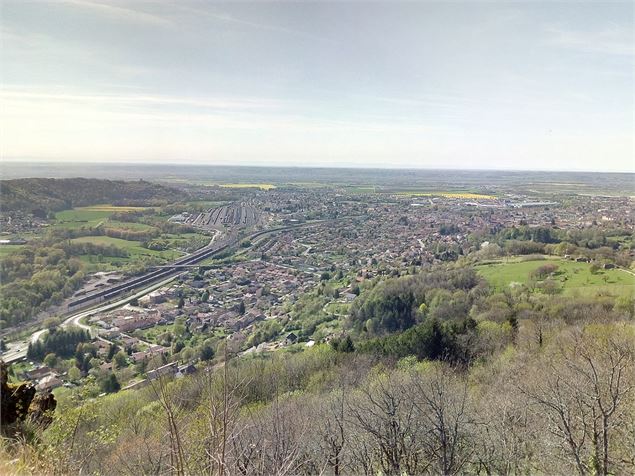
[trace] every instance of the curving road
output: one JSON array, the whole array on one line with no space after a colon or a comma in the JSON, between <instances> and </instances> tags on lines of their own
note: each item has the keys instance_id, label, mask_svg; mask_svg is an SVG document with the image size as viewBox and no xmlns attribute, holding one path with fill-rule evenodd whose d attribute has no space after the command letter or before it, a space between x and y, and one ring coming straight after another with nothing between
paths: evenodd
<instances>
[{"instance_id":1,"label":"curving road","mask_svg":"<svg viewBox=\"0 0 635 476\"><path fill-rule=\"evenodd\" d=\"M91 327L81 322L84 317L88 317L96 313L108 311L126 304L135 298L139 298L157 289L166 285L179 276L176 275L154 284L132 295L113 302L75 313L65 319L61 324L62 328L71 325L80 327L93 333ZM26 357L29 343L37 342L43 334L47 332L47 329L42 329L31 334L30 338L23 341L12 343L11 348L2 355L2 359L7 363L18 361Z\"/></svg>"},{"instance_id":2,"label":"curving road","mask_svg":"<svg viewBox=\"0 0 635 476\"><path fill-rule=\"evenodd\" d=\"M171 265L175 267L173 272L160 281L140 284L147 286L133 294L120 299L73 313L64 320L61 326L75 325L87 330L92 333L91 327L81 323L81 319L96 313L110 310L126 304L132 300L141 297L150 292L167 284L183 274L182 268L178 268L179 263L194 263L214 254L235 243L231 240L224 244L218 249L212 249L211 246L217 237L215 234L208 245L189 256L178 260ZM8 350L3 353L0 358L7 363L18 361L26 357L29 343L38 341L48 329L41 329L31 334L29 338L20 341L7 344ZM252 233L245 238L252 239L267 235L301 227L313 226L326 221L337 221L348 217L341 217L336 219L326 220L316 220L295 225L288 225ZM104 289L101 293L110 291Z\"/></svg>"}]
</instances>

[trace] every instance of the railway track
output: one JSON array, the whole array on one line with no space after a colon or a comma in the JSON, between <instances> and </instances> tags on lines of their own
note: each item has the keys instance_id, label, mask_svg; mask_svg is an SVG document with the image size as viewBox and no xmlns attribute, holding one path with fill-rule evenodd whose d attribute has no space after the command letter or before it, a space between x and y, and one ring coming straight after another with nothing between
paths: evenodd
<instances>
[{"instance_id":1,"label":"railway track","mask_svg":"<svg viewBox=\"0 0 635 476\"><path fill-rule=\"evenodd\" d=\"M81 297L70 302L67 307L69 311L75 311L83 308L87 306L110 300L122 294L150 284L161 279L165 279L182 271L186 268L226 250L232 246L237 244L239 240L237 236L220 243L216 243L207 246L185 257L179 259L170 264L162 266L141 276L129 280ZM295 228L316 224L319 222L311 222L302 224L285 226L263 231L255 232L245 238L252 240L261 236L284 231Z\"/></svg>"}]
</instances>

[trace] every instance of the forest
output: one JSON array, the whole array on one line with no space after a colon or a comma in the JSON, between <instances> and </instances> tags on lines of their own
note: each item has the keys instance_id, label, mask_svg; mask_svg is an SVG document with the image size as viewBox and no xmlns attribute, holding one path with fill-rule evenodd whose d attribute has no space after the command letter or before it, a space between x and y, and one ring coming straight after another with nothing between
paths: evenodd
<instances>
[{"instance_id":1,"label":"forest","mask_svg":"<svg viewBox=\"0 0 635 476\"><path fill-rule=\"evenodd\" d=\"M26 178L0 181L0 208L4 211L17 211L46 213L94 204L109 203L121 205L158 204L182 200L188 197L185 193L177 189L141 180L134 182L79 178L59 179L37 178Z\"/></svg>"}]
</instances>

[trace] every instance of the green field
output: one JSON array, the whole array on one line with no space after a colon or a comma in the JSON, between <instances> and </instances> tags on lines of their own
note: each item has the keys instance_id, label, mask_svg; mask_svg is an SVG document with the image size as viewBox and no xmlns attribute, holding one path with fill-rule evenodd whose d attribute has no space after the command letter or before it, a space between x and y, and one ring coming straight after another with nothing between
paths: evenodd
<instances>
[{"instance_id":1,"label":"green field","mask_svg":"<svg viewBox=\"0 0 635 476\"><path fill-rule=\"evenodd\" d=\"M0 246L0 258L5 258L3 257L9 256L23 248L24 245L4 245Z\"/></svg>"},{"instance_id":2,"label":"green field","mask_svg":"<svg viewBox=\"0 0 635 476\"><path fill-rule=\"evenodd\" d=\"M113 220L112 215L118 212L127 212L145 209L141 207L135 207L104 205L97 205L58 212L52 225L56 228L72 229L93 228L102 225L106 228L114 228L118 230L134 232L158 232L158 229L150 224ZM71 240L77 243L87 242L104 245L113 245L128 251L129 257L116 257L83 255L79 257L84 263L88 264L88 271L110 270L148 258L157 258L164 261L174 260L183 255L180 251L173 249L157 251L144 248L139 241L128 240L106 236L85 236ZM167 241L170 248L192 246L191 240L197 238L201 240L201 246L207 243L209 237L196 233L183 233L181 234L161 234L157 239ZM163 220L156 216L157 221ZM3 256L1 249L0 256Z\"/></svg>"},{"instance_id":3,"label":"green field","mask_svg":"<svg viewBox=\"0 0 635 476\"><path fill-rule=\"evenodd\" d=\"M55 218L55 222L53 226L63 228L68 228L95 227L101 223L113 213L108 211L98 210L72 209L74 210L66 210L56 213Z\"/></svg>"},{"instance_id":4,"label":"green field","mask_svg":"<svg viewBox=\"0 0 635 476\"><path fill-rule=\"evenodd\" d=\"M381 188L371 185L360 185L358 186L354 185L349 185L351 186L346 186L346 190L351 193L368 194L372 193L376 193L381 190L379 189Z\"/></svg>"},{"instance_id":5,"label":"green field","mask_svg":"<svg viewBox=\"0 0 635 476\"><path fill-rule=\"evenodd\" d=\"M307 189L324 188L331 188L332 184L327 183L311 182L289 182L288 184L284 184L286 185L294 187L299 187Z\"/></svg>"},{"instance_id":6,"label":"green field","mask_svg":"<svg viewBox=\"0 0 635 476\"><path fill-rule=\"evenodd\" d=\"M80 207L55 213L55 221L52 226L63 228L69 228L71 229L85 227L94 227L106 221L109 217L118 212L126 212L139 210L143 210L143 207L136 207L104 205L95 205L97 206ZM141 224L117 222L113 222L109 224L122 224L121 228L137 229L144 229L137 226ZM148 225L140 225L146 227Z\"/></svg>"},{"instance_id":7,"label":"green field","mask_svg":"<svg viewBox=\"0 0 635 476\"><path fill-rule=\"evenodd\" d=\"M635 291L635 276L623 270L618 269L600 270L595 274L591 273L591 263L582 263L556 258L547 258L549 259L528 261L509 260L496 263L476 266L477 272L485 278L491 286L500 291L510 287L516 283L527 284L531 281L530 273L549 262L559 266L552 278L561 288L564 294L586 294L590 295L603 294L609 294L632 295Z\"/></svg>"},{"instance_id":8,"label":"green field","mask_svg":"<svg viewBox=\"0 0 635 476\"><path fill-rule=\"evenodd\" d=\"M104 226L122 229L136 231L146 231L154 229L154 227L150 225L143 223L129 222L125 222L108 219L104 222Z\"/></svg>"},{"instance_id":9,"label":"green field","mask_svg":"<svg viewBox=\"0 0 635 476\"><path fill-rule=\"evenodd\" d=\"M173 260L183 255L179 252L175 250L156 251L143 248L139 242L135 241L131 241L105 236L88 236L72 239L71 241L79 243L87 242L104 245L113 245L127 250L130 256L127 258L103 257L105 261L121 262L142 257L158 257L167 260Z\"/></svg>"},{"instance_id":10,"label":"green field","mask_svg":"<svg viewBox=\"0 0 635 476\"><path fill-rule=\"evenodd\" d=\"M158 343L157 337L162 334L166 332L172 332L174 328L174 324L158 324L149 329L143 330L138 332L143 335L143 339L149 342L154 343Z\"/></svg>"}]
</instances>

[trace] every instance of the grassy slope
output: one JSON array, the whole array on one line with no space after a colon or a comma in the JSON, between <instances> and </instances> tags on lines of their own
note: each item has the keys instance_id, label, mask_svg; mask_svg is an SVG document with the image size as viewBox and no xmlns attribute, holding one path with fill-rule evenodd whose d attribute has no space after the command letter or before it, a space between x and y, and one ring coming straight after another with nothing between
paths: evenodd
<instances>
[{"instance_id":1,"label":"grassy slope","mask_svg":"<svg viewBox=\"0 0 635 476\"><path fill-rule=\"evenodd\" d=\"M110 225L114 227L138 230L144 230L152 228L144 224L113 221L108 220L109 217L118 212L124 212L142 209L137 207L119 207L108 205L98 205L100 206L82 207L62 211L55 213L55 218L54 227L72 229L84 227L94 227L102 223Z\"/></svg>"},{"instance_id":2,"label":"grassy slope","mask_svg":"<svg viewBox=\"0 0 635 476\"><path fill-rule=\"evenodd\" d=\"M591 265L587 263L582 263L556 258L549 258L544 260L526 261L509 261L478 266L477 271L494 287L499 290L507 288L513 282L525 284L529 281L530 273L544 264L551 263L558 265L558 270L553 278L562 285L564 294L587 293L595 294L606 291L621 294L632 294L635 290L635 276L619 269L601 270L595 275L590 272Z\"/></svg>"},{"instance_id":3,"label":"grassy slope","mask_svg":"<svg viewBox=\"0 0 635 476\"><path fill-rule=\"evenodd\" d=\"M4 245L0 246L0 258L2 258L6 256L9 256L23 248L23 245Z\"/></svg>"},{"instance_id":4,"label":"grassy slope","mask_svg":"<svg viewBox=\"0 0 635 476\"><path fill-rule=\"evenodd\" d=\"M152 256L167 259L174 259L182 255L179 252L174 250L158 251L150 250L142 247L139 241L131 241L105 236L89 236L77 238L72 240L74 242L89 242L97 244L112 245L125 249L129 252L131 260L142 256ZM114 258L107 257L103 257L109 261Z\"/></svg>"}]
</instances>

